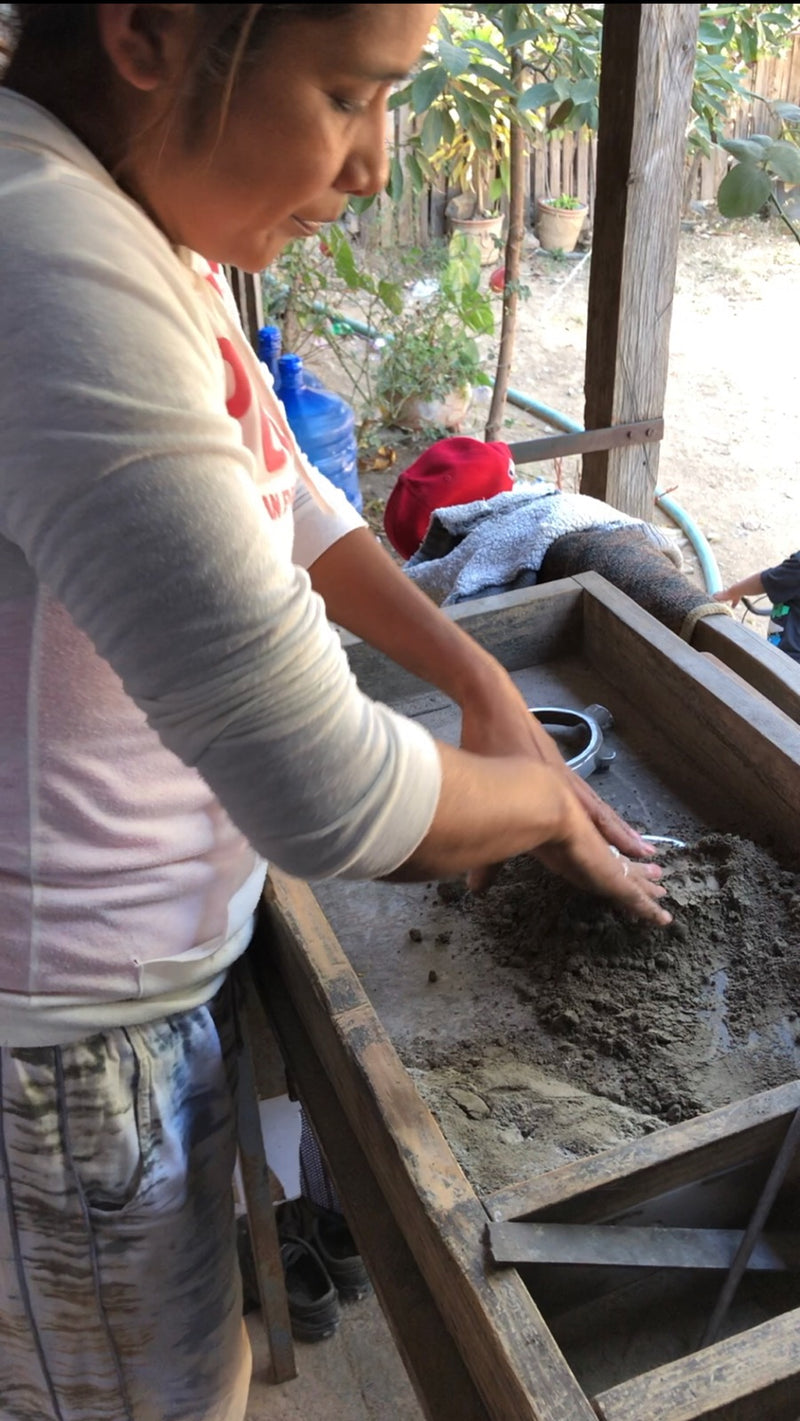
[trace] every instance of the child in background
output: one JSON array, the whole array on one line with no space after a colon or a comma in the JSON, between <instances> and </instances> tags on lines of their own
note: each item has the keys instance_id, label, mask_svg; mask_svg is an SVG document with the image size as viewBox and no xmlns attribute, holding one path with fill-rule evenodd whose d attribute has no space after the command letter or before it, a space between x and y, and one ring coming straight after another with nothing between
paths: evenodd
<instances>
[{"instance_id":1,"label":"child in background","mask_svg":"<svg viewBox=\"0 0 800 1421\"><path fill-rule=\"evenodd\" d=\"M800 550L792 554L781 563L764 571L755 573L714 594L714 601L729 602L735 607L740 600L749 596L767 595L773 603L768 641L800 663Z\"/></svg>"}]
</instances>

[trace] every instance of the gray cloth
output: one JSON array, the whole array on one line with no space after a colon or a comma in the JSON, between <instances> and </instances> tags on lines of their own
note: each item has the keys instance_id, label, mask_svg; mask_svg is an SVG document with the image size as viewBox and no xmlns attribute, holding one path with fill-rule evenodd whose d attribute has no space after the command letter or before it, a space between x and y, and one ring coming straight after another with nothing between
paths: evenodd
<instances>
[{"instance_id":1,"label":"gray cloth","mask_svg":"<svg viewBox=\"0 0 800 1421\"><path fill-rule=\"evenodd\" d=\"M435 510L421 547L405 565L404 571L438 605L454 604L467 599L534 584L543 560L551 544L562 535L598 526L642 528L662 548L667 540L654 526L629 517L600 500L588 496L564 493L543 481L527 488L501 493L492 498Z\"/></svg>"}]
</instances>

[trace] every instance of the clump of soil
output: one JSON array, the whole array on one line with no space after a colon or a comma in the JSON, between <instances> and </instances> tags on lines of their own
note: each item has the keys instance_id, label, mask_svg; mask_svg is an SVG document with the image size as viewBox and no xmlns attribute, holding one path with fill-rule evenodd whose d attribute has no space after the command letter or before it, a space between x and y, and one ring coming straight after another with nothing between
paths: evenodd
<instances>
[{"instance_id":1,"label":"clump of soil","mask_svg":"<svg viewBox=\"0 0 800 1421\"><path fill-rule=\"evenodd\" d=\"M551 1045L568 1042L575 1057L571 1073L585 1088L671 1122L721 1104L719 1074L750 1075L749 1092L775 1084L791 1075L800 1028L795 1008L800 986L800 875L780 867L766 850L735 836L708 835L685 849L672 848L661 859L673 924L666 930L631 920L547 873L533 858L523 857L506 864L495 886L483 898L461 897L457 912L469 916L486 949L516 973L516 993L526 999Z\"/></svg>"}]
</instances>

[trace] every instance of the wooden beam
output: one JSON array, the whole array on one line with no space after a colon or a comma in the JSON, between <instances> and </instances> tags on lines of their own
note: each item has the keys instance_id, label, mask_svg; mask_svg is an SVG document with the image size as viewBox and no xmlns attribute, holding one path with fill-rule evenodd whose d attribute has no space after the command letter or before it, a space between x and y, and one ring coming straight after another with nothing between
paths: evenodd
<instances>
[{"instance_id":1,"label":"wooden beam","mask_svg":"<svg viewBox=\"0 0 800 1421\"><path fill-rule=\"evenodd\" d=\"M592 1404L601 1421L693 1421L795 1421L800 1413L800 1310L795 1310L677 1361L640 1375L595 1397Z\"/></svg>"},{"instance_id":2,"label":"wooden beam","mask_svg":"<svg viewBox=\"0 0 800 1421\"><path fill-rule=\"evenodd\" d=\"M450 619L457 622L481 645L487 648L503 666L512 671L545 662L555 656L580 647L582 640L582 588L574 579L566 578L539 586L468 601L443 608ZM393 705L404 702L408 697L431 692L430 684L416 677L352 634L342 631L340 635L353 672L362 690L374 698ZM438 700L443 700L439 693L433 693Z\"/></svg>"},{"instance_id":3,"label":"wooden beam","mask_svg":"<svg viewBox=\"0 0 800 1421\"><path fill-rule=\"evenodd\" d=\"M426 1419L435 1421L450 1413L461 1421L490 1421L489 1416L379 1188L367 1158L355 1138L337 1096L315 1052L281 980L270 967L267 946L257 945L256 952L264 952L267 960L260 965L259 986L292 1066L293 1081L324 1150L326 1162L348 1215L348 1222L375 1286L385 1316Z\"/></svg>"},{"instance_id":4,"label":"wooden beam","mask_svg":"<svg viewBox=\"0 0 800 1421\"><path fill-rule=\"evenodd\" d=\"M701 618L697 623L692 636L691 645L701 652L713 655L796 722L800 723L800 665L741 622L733 618Z\"/></svg>"},{"instance_id":5,"label":"wooden beam","mask_svg":"<svg viewBox=\"0 0 800 1421\"><path fill-rule=\"evenodd\" d=\"M270 956L396 1224L460 1354L491 1421L595 1421L589 1403L516 1271L487 1270L485 1254L486 1214L450 1150L435 1119L420 1098L369 1003L362 986L309 888L271 869L263 903L270 941ZM312 1119L327 1154L326 1122Z\"/></svg>"},{"instance_id":6,"label":"wooden beam","mask_svg":"<svg viewBox=\"0 0 800 1421\"><path fill-rule=\"evenodd\" d=\"M699 6L691 4L614 4L604 8L597 183L588 314L584 425L589 429L655 419L663 415L670 324L680 226L686 127L695 59ZM652 517L660 447L656 444L585 454L580 492L606 500L632 517Z\"/></svg>"},{"instance_id":7,"label":"wooden beam","mask_svg":"<svg viewBox=\"0 0 800 1421\"><path fill-rule=\"evenodd\" d=\"M618 1218L668 1194L756 1162L762 1183L800 1103L800 1082L794 1081L632 1141L497 1191L483 1200L492 1221L532 1218L587 1223Z\"/></svg>"},{"instance_id":8,"label":"wooden beam","mask_svg":"<svg viewBox=\"0 0 800 1421\"><path fill-rule=\"evenodd\" d=\"M254 1016L254 994L252 988L243 1002L239 1019L242 1033L237 1098L237 1127L240 1165L263 1324L266 1332L270 1351L269 1381L277 1384L287 1381L297 1376L286 1288L268 1167L266 1160L256 1091L254 1062L256 1041L260 1049L266 1035L264 1020ZM249 982L246 965L240 965L240 981Z\"/></svg>"},{"instance_id":9,"label":"wooden beam","mask_svg":"<svg viewBox=\"0 0 800 1421\"><path fill-rule=\"evenodd\" d=\"M687 761L693 760L701 771L714 759L718 781L727 785L729 807L741 804L742 823L748 825L753 838L768 842L778 839L788 855L800 852L800 735L794 722L765 698L752 696L748 687L741 686L721 667L714 666L603 578L590 571L573 579L584 586L584 645L588 658L597 657L598 669L636 703L641 714L651 714L655 725L679 725L691 706L691 732L684 745ZM749 774L742 775L742 761L748 762Z\"/></svg>"}]
</instances>

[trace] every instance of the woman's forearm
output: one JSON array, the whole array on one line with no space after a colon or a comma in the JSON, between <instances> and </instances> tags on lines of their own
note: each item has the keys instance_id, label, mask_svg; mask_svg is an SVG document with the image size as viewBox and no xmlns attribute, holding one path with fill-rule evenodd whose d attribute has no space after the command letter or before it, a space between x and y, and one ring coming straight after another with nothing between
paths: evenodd
<instances>
[{"instance_id":1,"label":"woman's forearm","mask_svg":"<svg viewBox=\"0 0 800 1421\"><path fill-rule=\"evenodd\" d=\"M498 663L441 610L404 575L368 529L361 528L346 535L325 551L308 569L312 584L325 602L329 620L363 639L397 664L441 690L459 705L492 695L499 679L504 675Z\"/></svg>"},{"instance_id":2,"label":"woman's forearm","mask_svg":"<svg viewBox=\"0 0 800 1421\"><path fill-rule=\"evenodd\" d=\"M546 843L559 843L568 837L577 809L564 777L548 766L521 756L491 757L472 754L440 743L438 747L442 766L442 786L434 819L424 839L399 871L401 877L449 876L463 873L485 862L498 862Z\"/></svg>"}]
</instances>

